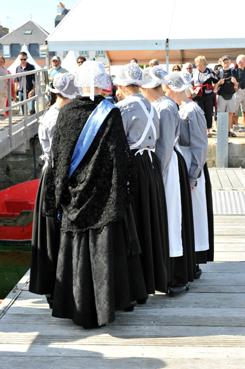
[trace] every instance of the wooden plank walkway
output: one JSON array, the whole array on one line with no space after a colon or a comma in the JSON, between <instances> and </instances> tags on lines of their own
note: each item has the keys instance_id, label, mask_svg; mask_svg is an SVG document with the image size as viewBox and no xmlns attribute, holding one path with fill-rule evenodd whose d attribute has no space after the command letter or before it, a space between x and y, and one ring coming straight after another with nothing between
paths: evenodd
<instances>
[{"instance_id":1,"label":"wooden plank walkway","mask_svg":"<svg viewBox=\"0 0 245 369\"><path fill-rule=\"evenodd\" d=\"M209 171L212 184L213 192L213 202L214 214L219 215L245 215L245 169L241 168L209 168Z\"/></svg>"},{"instance_id":2,"label":"wooden plank walkway","mask_svg":"<svg viewBox=\"0 0 245 369\"><path fill-rule=\"evenodd\" d=\"M245 369L245 215L220 215L215 217L215 262L204 266L202 278L192 283L189 292L176 298L171 298L160 294L151 297L145 306L137 306L132 313L118 313L115 322L109 326L95 330L85 330L68 320L52 318L44 297L28 293L28 275L24 276L18 285L0 306L0 369L145 369ZM243 169L214 170L210 171L213 182L214 191L225 191L224 186L230 191L244 191L245 183L245 173ZM225 182L224 175L228 178Z\"/></svg>"},{"instance_id":3,"label":"wooden plank walkway","mask_svg":"<svg viewBox=\"0 0 245 369\"><path fill-rule=\"evenodd\" d=\"M143 369L218 369L245 369L245 216L218 216L215 220L215 262L204 267L204 272L200 280L194 282L187 294L174 298L170 298L160 294L150 298L147 305L137 307L133 313L118 313L116 321L110 326L100 329L87 331L64 319L52 318L45 300L40 296L28 293L28 276L25 276L10 298L4 301L0 323L0 369L7 369L96 369L134 369L138 368ZM11 306L7 306L13 296L16 299ZM4 307L9 309L5 314Z\"/></svg>"},{"instance_id":4,"label":"wooden plank walkway","mask_svg":"<svg viewBox=\"0 0 245 369\"><path fill-rule=\"evenodd\" d=\"M218 190L224 191L225 190L231 191L232 190L241 191L245 191L245 169L241 168L209 168L210 177L212 184L213 190L217 191Z\"/></svg>"}]
</instances>

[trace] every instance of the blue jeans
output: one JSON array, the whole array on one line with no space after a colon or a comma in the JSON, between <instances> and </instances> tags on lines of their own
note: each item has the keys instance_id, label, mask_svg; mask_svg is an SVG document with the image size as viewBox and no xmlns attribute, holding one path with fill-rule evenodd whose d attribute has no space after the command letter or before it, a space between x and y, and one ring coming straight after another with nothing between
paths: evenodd
<instances>
[{"instance_id":1,"label":"blue jeans","mask_svg":"<svg viewBox=\"0 0 245 369\"><path fill-rule=\"evenodd\" d=\"M35 102L34 100L32 101L27 103L27 108L30 114L34 114L35 112ZM18 93L19 101L23 101L24 99L24 95L23 91L18 91ZM22 111L23 115L24 113L24 103L21 107ZM28 97L28 92L30 91L27 91L27 95Z\"/></svg>"}]
</instances>

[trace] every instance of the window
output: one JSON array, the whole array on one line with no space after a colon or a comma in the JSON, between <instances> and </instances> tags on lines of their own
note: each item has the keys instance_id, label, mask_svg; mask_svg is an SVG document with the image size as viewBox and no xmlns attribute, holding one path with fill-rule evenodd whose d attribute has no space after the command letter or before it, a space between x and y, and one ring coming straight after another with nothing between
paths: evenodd
<instances>
[{"instance_id":1,"label":"window","mask_svg":"<svg viewBox=\"0 0 245 369\"><path fill-rule=\"evenodd\" d=\"M8 45L3 45L3 56L6 57L10 57L10 46Z\"/></svg>"},{"instance_id":2,"label":"window","mask_svg":"<svg viewBox=\"0 0 245 369\"><path fill-rule=\"evenodd\" d=\"M39 45L38 43L31 43L28 45L28 49L30 53L33 57L38 57L40 56Z\"/></svg>"},{"instance_id":3,"label":"window","mask_svg":"<svg viewBox=\"0 0 245 369\"><path fill-rule=\"evenodd\" d=\"M25 30L24 33L24 35L31 35L32 34L32 30Z\"/></svg>"},{"instance_id":4,"label":"window","mask_svg":"<svg viewBox=\"0 0 245 369\"><path fill-rule=\"evenodd\" d=\"M84 50L83 50L79 52L80 55L85 57L88 58L89 58L89 52Z\"/></svg>"},{"instance_id":5,"label":"window","mask_svg":"<svg viewBox=\"0 0 245 369\"><path fill-rule=\"evenodd\" d=\"M16 43L14 43L10 45L10 56L12 57L16 57L18 56L21 49L21 45Z\"/></svg>"},{"instance_id":6,"label":"window","mask_svg":"<svg viewBox=\"0 0 245 369\"><path fill-rule=\"evenodd\" d=\"M97 50L96 53L96 57L104 57L105 55L103 50Z\"/></svg>"},{"instance_id":7,"label":"window","mask_svg":"<svg viewBox=\"0 0 245 369\"><path fill-rule=\"evenodd\" d=\"M0 44L0 54L3 55L3 46L4 45Z\"/></svg>"},{"instance_id":8,"label":"window","mask_svg":"<svg viewBox=\"0 0 245 369\"><path fill-rule=\"evenodd\" d=\"M45 44L39 46L40 56L42 58L46 57L48 53L48 46Z\"/></svg>"}]
</instances>

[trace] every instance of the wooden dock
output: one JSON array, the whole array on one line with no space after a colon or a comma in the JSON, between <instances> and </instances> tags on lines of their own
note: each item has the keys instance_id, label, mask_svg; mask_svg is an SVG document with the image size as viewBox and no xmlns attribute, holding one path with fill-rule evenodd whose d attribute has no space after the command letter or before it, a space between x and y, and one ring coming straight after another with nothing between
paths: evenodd
<instances>
[{"instance_id":1,"label":"wooden dock","mask_svg":"<svg viewBox=\"0 0 245 369\"><path fill-rule=\"evenodd\" d=\"M212 187L214 191L245 191L245 169L241 168L209 168L210 178L212 183Z\"/></svg>"},{"instance_id":2,"label":"wooden dock","mask_svg":"<svg viewBox=\"0 0 245 369\"><path fill-rule=\"evenodd\" d=\"M189 293L173 298L159 294L151 297L146 305L136 307L132 313L118 313L115 322L109 326L94 330L85 330L68 320L53 318L43 297L28 293L28 275L24 276L17 286L0 306L0 369L164 369L245 369L245 215L215 215L215 262L204 266L201 278L192 283ZM225 190L219 187L225 186L223 180L214 184L214 191L244 191L244 169L235 171L239 181L239 187L233 172L226 171L221 173L215 168L211 174L213 180L217 176L228 176L230 188Z\"/></svg>"}]
</instances>

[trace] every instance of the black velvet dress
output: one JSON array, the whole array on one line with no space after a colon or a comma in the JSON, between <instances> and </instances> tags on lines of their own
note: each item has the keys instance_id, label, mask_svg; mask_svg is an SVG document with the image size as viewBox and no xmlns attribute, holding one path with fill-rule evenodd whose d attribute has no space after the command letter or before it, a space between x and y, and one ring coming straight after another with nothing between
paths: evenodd
<instances>
[{"instance_id":1,"label":"black velvet dress","mask_svg":"<svg viewBox=\"0 0 245 369\"><path fill-rule=\"evenodd\" d=\"M42 173L36 198L33 216L32 233L32 256L30 274L30 279L29 290L34 293L50 295L53 293L56 271L59 242L59 232L60 225L55 216L46 216L45 207L46 178L47 168L45 168Z\"/></svg>"},{"instance_id":2,"label":"black velvet dress","mask_svg":"<svg viewBox=\"0 0 245 369\"><path fill-rule=\"evenodd\" d=\"M53 299L52 316L72 319L75 323L86 328L98 327L114 320L116 309L124 309L131 305L132 301L146 299L147 295L140 260L140 249L131 204L131 186L132 178L131 157L123 127L120 111L116 108L111 111L103 123L88 151L71 178L67 176L68 169L76 142L83 127L91 113L103 98L98 95L93 102L87 97L75 99L61 110L58 119L52 145L52 161L48 166L43 194L45 205L45 216L54 220L59 213L60 225L59 238L54 246L57 256L53 263L55 270L55 276L50 275ZM35 270L36 262L33 266L32 275L36 273L45 273L45 267ZM37 285L33 292L44 293L42 288Z\"/></svg>"},{"instance_id":3,"label":"black velvet dress","mask_svg":"<svg viewBox=\"0 0 245 369\"><path fill-rule=\"evenodd\" d=\"M191 193L190 189L188 173L185 161L183 157L179 151L175 149L178 159L179 174L180 178L180 182L182 213L182 234L183 256L177 258L173 258L172 267L172 281L173 285L178 285L185 284L194 280L194 275L196 267L196 255L195 251L194 230L193 219L192 206Z\"/></svg>"},{"instance_id":4,"label":"black velvet dress","mask_svg":"<svg viewBox=\"0 0 245 369\"><path fill-rule=\"evenodd\" d=\"M212 191L212 187L209 174L208 168L206 162L203 168L205 179L206 198L207 204L207 213L208 225L209 245L209 249L206 251L202 251L196 252L196 262L199 264L203 264L208 262L212 262L214 259L214 225L213 210Z\"/></svg>"},{"instance_id":5,"label":"black velvet dress","mask_svg":"<svg viewBox=\"0 0 245 369\"><path fill-rule=\"evenodd\" d=\"M142 251L141 258L145 281L148 294L153 294L157 291L165 293L168 291L169 272L169 255L168 234L167 211L165 193L159 160L154 152L151 154L152 160L146 151L141 155L135 155L135 150L131 150L134 158L135 171L137 180L136 182L133 199L133 208L141 247Z\"/></svg>"}]
</instances>

